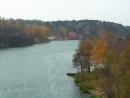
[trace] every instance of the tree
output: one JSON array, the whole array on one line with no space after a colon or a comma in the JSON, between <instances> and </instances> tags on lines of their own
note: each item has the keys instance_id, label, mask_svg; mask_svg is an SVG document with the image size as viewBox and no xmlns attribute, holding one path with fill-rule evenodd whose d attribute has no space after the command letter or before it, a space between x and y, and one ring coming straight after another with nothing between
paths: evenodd
<instances>
[{"instance_id":1,"label":"tree","mask_svg":"<svg viewBox=\"0 0 130 98\"><path fill-rule=\"evenodd\" d=\"M82 71L86 71L90 72L91 68L90 70L91 65L90 60L90 54L91 56L90 52L92 48L92 44L91 40L88 41L84 40L79 44L79 48L74 56L74 57L73 61L75 65L77 65L81 67L81 71L84 72ZM90 38L85 38L88 39Z\"/></svg>"},{"instance_id":2,"label":"tree","mask_svg":"<svg viewBox=\"0 0 130 98\"><path fill-rule=\"evenodd\" d=\"M30 36L33 36L33 38L39 40L39 41L43 41L48 39L50 29L49 28L47 25L40 25L34 24L32 25L26 25L26 30L29 32Z\"/></svg>"},{"instance_id":3,"label":"tree","mask_svg":"<svg viewBox=\"0 0 130 98\"><path fill-rule=\"evenodd\" d=\"M101 39L97 39L94 44L93 49L91 51L91 59L95 61L96 61L97 64L104 63L105 61L105 57L106 53L107 45L106 41Z\"/></svg>"}]
</instances>

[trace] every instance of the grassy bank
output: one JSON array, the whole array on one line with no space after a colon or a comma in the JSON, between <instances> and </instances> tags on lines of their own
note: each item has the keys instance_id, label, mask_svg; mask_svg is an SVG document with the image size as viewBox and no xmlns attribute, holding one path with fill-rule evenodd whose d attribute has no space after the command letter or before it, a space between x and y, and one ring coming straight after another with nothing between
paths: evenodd
<instances>
[{"instance_id":1,"label":"grassy bank","mask_svg":"<svg viewBox=\"0 0 130 98\"><path fill-rule=\"evenodd\" d=\"M80 91L83 93L90 94L91 96L91 98L100 98L102 97L98 96L99 95L95 93L93 85L93 81L96 81L98 77L95 72L90 73L86 72L78 72L76 73L67 73L68 76L72 76L74 79L74 81L77 87L79 87Z\"/></svg>"}]
</instances>

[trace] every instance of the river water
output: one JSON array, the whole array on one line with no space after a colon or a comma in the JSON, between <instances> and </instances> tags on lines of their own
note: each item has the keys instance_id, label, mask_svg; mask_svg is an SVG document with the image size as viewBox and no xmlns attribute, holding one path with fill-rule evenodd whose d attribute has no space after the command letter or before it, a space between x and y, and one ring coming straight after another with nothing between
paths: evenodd
<instances>
[{"instance_id":1,"label":"river water","mask_svg":"<svg viewBox=\"0 0 130 98\"><path fill-rule=\"evenodd\" d=\"M65 74L68 72L73 72L77 69L72 68L72 57L78 45L79 41L52 41L52 42L44 44L40 44L28 47L16 48L12 48L0 50L0 98L84 98L83 94L81 94L77 87L75 85L72 78L69 77Z\"/></svg>"}]
</instances>

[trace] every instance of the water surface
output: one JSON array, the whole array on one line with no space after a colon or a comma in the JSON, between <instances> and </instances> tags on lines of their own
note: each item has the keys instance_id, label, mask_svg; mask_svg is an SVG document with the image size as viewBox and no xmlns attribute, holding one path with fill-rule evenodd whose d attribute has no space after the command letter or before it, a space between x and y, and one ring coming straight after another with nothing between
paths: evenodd
<instances>
[{"instance_id":1,"label":"water surface","mask_svg":"<svg viewBox=\"0 0 130 98\"><path fill-rule=\"evenodd\" d=\"M0 98L83 98L83 96L75 85L72 78L66 76L66 73L75 71L75 70L72 66L72 57L75 52L76 48L78 45L79 41L54 41L49 43L36 45L29 47L17 48L13 48L0 50Z\"/></svg>"}]
</instances>

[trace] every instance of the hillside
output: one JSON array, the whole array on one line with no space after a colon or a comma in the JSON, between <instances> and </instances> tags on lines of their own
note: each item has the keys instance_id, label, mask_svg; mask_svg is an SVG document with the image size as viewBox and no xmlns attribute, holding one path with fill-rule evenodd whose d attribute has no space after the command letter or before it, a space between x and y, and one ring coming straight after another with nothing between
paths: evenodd
<instances>
[{"instance_id":1,"label":"hillside","mask_svg":"<svg viewBox=\"0 0 130 98\"><path fill-rule=\"evenodd\" d=\"M56 21L46 22L39 20L29 20L15 19L17 20L11 19L7 19L1 18L0 21L0 48L13 47L24 46L31 45L36 43L40 43L45 42L50 40L48 39L55 40L68 40L82 39L87 36L96 37L97 33L104 32L110 32L117 33L120 37L124 37L128 35L130 32L130 27L128 26L123 26L123 25L112 22L108 22L96 20L83 20L75 21L77 20L69 21Z\"/></svg>"}]
</instances>

